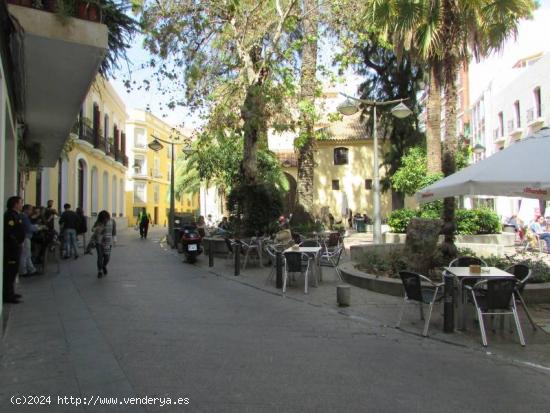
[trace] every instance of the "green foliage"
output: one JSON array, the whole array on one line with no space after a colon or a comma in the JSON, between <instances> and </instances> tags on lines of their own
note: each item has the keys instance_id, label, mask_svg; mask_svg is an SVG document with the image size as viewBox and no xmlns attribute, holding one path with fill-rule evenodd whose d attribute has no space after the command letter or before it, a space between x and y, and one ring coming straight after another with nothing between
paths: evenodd
<instances>
[{"instance_id":1,"label":"green foliage","mask_svg":"<svg viewBox=\"0 0 550 413\"><path fill-rule=\"evenodd\" d=\"M499 217L494 211L484 208L470 210L464 209L457 209L455 212L456 234L493 234L500 233L501 227ZM397 233L406 233L407 227L410 221L414 217L418 217L432 219L440 218L442 206L441 202L434 202L424 206L417 210L408 208L393 210L388 217L388 224L392 232Z\"/></svg>"},{"instance_id":2,"label":"green foliage","mask_svg":"<svg viewBox=\"0 0 550 413\"><path fill-rule=\"evenodd\" d=\"M227 200L227 207L231 214L236 217L239 233L245 236L270 233L271 225L281 215L283 208L282 197L280 191L272 185L265 184L259 185L242 185L234 188L230 193Z\"/></svg>"},{"instance_id":3,"label":"green foliage","mask_svg":"<svg viewBox=\"0 0 550 413\"><path fill-rule=\"evenodd\" d=\"M418 216L418 211L413 209L407 208L397 209L391 212L388 218L388 224L392 232L397 233L406 233L407 226L412 218Z\"/></svg>"},{"instance_id":4,"label":"green foliage","mask_svg":"<svg viewBox=\"0 0 550 413\"><path fill-rule=\"evenodd\" d=\"M550 266L544 261L535 255L528 253L523 253L502 257L494 255L481 258L490 266L496 267L504 270L514 264L523 264L528 266L532 271L532 275L528 281L530 283L537 283L550 282ZM463 248L459 248L459 256L478 256L471 249Z\"/></svg>"},{"instance_id":5,"label":"green foliage","mask_svg":"<svg viewBox=\"0 0 550 413\"><path fill-rule=\"evenodd\" d=\"M405 155L402 160L402 165L391 177L392 187L410 196L414 195L419 190L437 181L442 178L442 174L428 174L427 169L426 153L424 149L418 145L407 150Z\"/></svg>"},{"instance_id":6,"label":"green foliage","mask_svg":"<svg viewBox=\"0 0 550 413\"><path fill-rule=\"evenodd\" d=\"M491 234L500 233L501 225L498 215L494 211L484 208L479 209L474 209L470 210L462 209L457 209L455 212L455 219L457 228L456 231L457 234Z\"/></svg>"},{"instance_id":7,"label":"green foliage","mask_svg":"<svg viewBox=\"0 0 550 413\"><path fill-rule=\"evenodd\" d=\"M361 271L378 276L397 277L399 272L406 269L407 265L402 257L402 253L398 251L393 251L384 255L372 252L364 253L358 258L356 267Z\"/></svg>"},{"instance_id":8,"label":"green foliage","mask_svg":"<svg viewBox=\"0 0 550 413\"><path fill-rule=\"evenodd\" d=\"M241 177L241 171L240 167L243 157L243 137L235 133L219 131L202 133L193 145L194 151L189 155L179 155L176 161L175 180L175 193L178 198L184 193L193 193L198 191L201 181L216 185L226 192L230 192L232 188L239 184ZM258 182L271 182L279 191L284 192L288 191L288 182L274 153L265 149L258 149Z\"/></svg>"}]
</instances>

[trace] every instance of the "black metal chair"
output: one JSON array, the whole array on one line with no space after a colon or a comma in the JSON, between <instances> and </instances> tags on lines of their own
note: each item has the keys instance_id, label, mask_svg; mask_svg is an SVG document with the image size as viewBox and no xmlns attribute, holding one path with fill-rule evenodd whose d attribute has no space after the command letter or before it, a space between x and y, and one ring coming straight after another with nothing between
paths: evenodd
<instances>
[{"instance_id":1,"label":"black metal chair","mask_svg":"<svg viewBox=\"0 0 550 413\"><path fill-rule=\"evenodd\" d=\"M299 245L302 247L319 247L320 245L319 241L318 241L314 239L305 239L307 240L303 240Z\"/></svg>"},{"instance_id":2,"label":"black metal chair","mask_svg":"<svg viewBox=\"0 0 550 413\"><path fill-rule=\"evenodd\" d=\"M522 296L522 294L528 279L532 276L532 272L527 265L523 264L515 264L505 269L505 271L514 275L517 281L515 287L514 296L518 299L524 310L526 315L534 330L536 331L537 326L532 317Z\"/></svg>"},{"instance_id":3,"label":"black metal chair","mask_svg":"<svg viewBox=\"0 0 550 413\"><path fill-rule=\"evenodd\" d=\"M304 292L306 295L308 292L308 276L310 269L310 265L312 258L307 254L299 252L284 252L284 265L283 288L283 295L285 294L286 290L287 281L289 280L289 273L305 273ZM305 266L305 272L303 271Z\"/></svg>"},{"instance_id":4,"label":"black metal chair","mask_svg":"<svg viewBox=\"0 0 550 413\"><path fill-rule=\"evenodd\" d=\"M275 274L276 270L276 258L277 250L275 246L271 244L267 244L266 246L265 244L264 250L267 254L269 258L271 263L271 267L270 271L266 280L266 284L270 282L273 278ZM283 268L284 266L284 254L282 258L283 260Z\"/></svg>"},{"instance_id":5,"label":"black metal chair","mask_svg":"<svg viewBox=\"0 0 550 413\"><path fill-rule=\"evenodd\" d=\"M487 266L486 262L482 259L477 257L466 256L463 256L456 258L450 262L449 267L467 267L471 265L479 265L483 267L487 267Z\"/></svg>"},{"instance_id":6,"label":"black metal chair","mask_svg":"<svg viewBox=\"0 0 550 413\"><path fill-rule=\"evenodd\" d=\"M320 261L320 265L325 266L329 266L334 268L340 280L343 281L340 270L338 267L341 256L344 250L344 246L340 242L336 247L326 248L321 251Z\"/></svg>"},{"instance_id":7,"label":"black metal chair","mask_svg":"<svg viewBox=\"0 0 550 413\"><path fill-rule=\"evenodd\" d=\"M526 346L518 315L515 300L513 296L516 288L517 280L512 278L493 278L491 279L485 279L478 282L472 286L465 286L471 293L473 302L478 315L479 325L483 346L487 346L487 340L485 326L483 315L503 315L512 314L514 318L519 339L522 346Z\"/></svg>"},{"instance_id":8,"label":"black metal chair","mask_svg":"<svg viewBox=\"0 0 550 413\"><path fill-rule=\"evenodd\" d=\"M427 336L430 321L434 303L442 298L442 296L438 296L439 290L443 285L443 283L435 283L428 278L420 274L408 271L401 271L399 272L404 288L404 300L396 327L399 329L405 306L409 303L414 303L415 302L419 304L421 320L425 320L423 332L423 336ZM428 317L424 319L423 304L429 305ZM429 285L422 286L422 281Z\"/></svg>"}]
</instances>

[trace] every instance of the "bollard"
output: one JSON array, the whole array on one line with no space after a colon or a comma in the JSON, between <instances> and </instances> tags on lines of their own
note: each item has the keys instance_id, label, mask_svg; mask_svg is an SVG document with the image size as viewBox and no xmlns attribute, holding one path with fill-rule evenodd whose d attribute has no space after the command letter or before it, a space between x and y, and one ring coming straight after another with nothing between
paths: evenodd
<instances>
[{"instance_id":1,"label":"bollard","mask_svg":"<svg viewBox=\"0 0 550 413\"><path fill-rule=\"evenodd\" d=\"M277 251L276 256L276 288L281 289L282 289L283 285L283 279L282 272L283 274L282 267L282 253L279 251Z\"/></svg>"},{"instance_id":2,"label":"bollard","mask_svg":"<svg viewBox=\"0 0 550 413\"><path fill-rule=\"evenodd\" d=\"M337 302L340 307L346 307L350 306L351 300L351 289L349 285L342 284L344 285L338 285L337 288Z\"/></svg>"},{"instance_id":3,"label":"bollard","mask_svg":"<svg viewBox=\"0 0 550 413\"><path fill-rule=\"evenodd\" d=\"M211 239L208 241L209 255L209 267L213 267L214 265L214 258L213 247L213 243Z\"/></svg>"},{"instance_id":4,"label":"bollard","mask_svg":"<svg viewBox=\"0 0 550 413\"><path fill-rule=\"evenodd\" d=\"M453 290L454 284L453 276L446 271L444 273L444 333L452 333L454 330L454 313Z\"/></svg>"},{"instance_id":5,"label":"bollard","mask_svg":"<svg viewBox=\"0 0 550 413\"><path fill-rule=\"evenodd\" d=\"M240 274L240 254L241 246L239 241L237 241L234 246L234 257L235 261L234 276L239 276Z\"/></svg>"}]
</instances>

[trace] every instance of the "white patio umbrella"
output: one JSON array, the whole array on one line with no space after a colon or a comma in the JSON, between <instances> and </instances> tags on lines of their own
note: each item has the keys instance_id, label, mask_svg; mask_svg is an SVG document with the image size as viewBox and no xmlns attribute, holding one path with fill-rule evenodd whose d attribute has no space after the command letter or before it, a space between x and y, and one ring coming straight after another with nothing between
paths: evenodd
<instances>
[{"instance_id":1,"label":"white patio umbrella","mask_svg":"<svg viewBox=\"0 0 550 413\"><path fill-rule=\"evenodd\" d=\"M429 202L447 197L466 195L510 196L541 199L550 199L550 129L544 128L538 132L510 146L481 161L471 165L417 192L416 199L421 203Z\"/></svg>"}]
</instances>

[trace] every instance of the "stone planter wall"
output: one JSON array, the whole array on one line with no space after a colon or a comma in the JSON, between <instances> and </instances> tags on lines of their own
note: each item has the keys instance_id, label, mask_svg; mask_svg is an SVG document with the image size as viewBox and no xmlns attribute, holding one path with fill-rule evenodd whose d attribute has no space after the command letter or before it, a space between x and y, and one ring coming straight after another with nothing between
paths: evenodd
<instances>
[{"instance_id":1,"label":"stone planter wall","mask_svg":"<svg viewBox=\"0 0 550 413\"><path fill-rule=\"evenodd\" d=\"M367 253L375 254L383 256L391 252L398 251L402 251L404 247L404 244L364 244L360 245L351 245L350 250L351 260L357 262L361 256Z\"/></svg>"},{"instance_id":2,"label":"stone planter wall","mask_svg":"<svg viewBox=\"0 0 550 413\"><path fill-rule=\"evenodd\" d=\"M515 240L515 233L503 233L499 234L469 235L456 235L456 244L492 244L504 246L514 246ZM404 244L406 239L406 234L385 232L383 236L384 243L393 244L397 243ZM439 236L439 243L443 242L443 236Z\"/></svg>"},{"instance_id":3,"label":"stone planter wall","mask_svg":"<svg viewBox=\"0 0 550 413\"><path fill-rule=\"evenodd\" d=\"M396 296L403 297L403 289L401 280L387 277L380 277L360 271L355 268L356 263L352 262L347 262L339 266L344 280L348 283L357 287L367 289L376 292ZM527 284L523 293L523 297L528 304L535 304L550 303L550 283L542 283L538 284Z\"/></svg>"}]
</instances>

